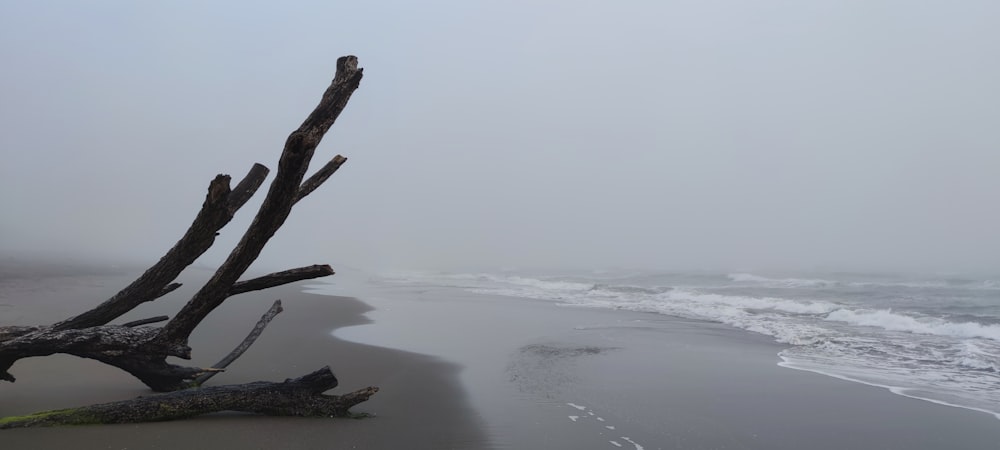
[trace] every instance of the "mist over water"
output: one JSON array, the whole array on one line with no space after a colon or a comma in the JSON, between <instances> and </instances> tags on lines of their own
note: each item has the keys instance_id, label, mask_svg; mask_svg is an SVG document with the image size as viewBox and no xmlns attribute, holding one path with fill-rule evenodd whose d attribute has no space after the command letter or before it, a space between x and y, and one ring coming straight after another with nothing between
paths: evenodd
<instances>
[{"instance_id":1,"label":"mist over water","mask_svg":"<svg viewBox=\"0 0 1000 450\"><path fill-rule=\"evenodd\" d=\"M314 107L342 54L358 55L366 77L316 155L316 166L340 152L350 160L327 184L301 203L258 260L257 268L277 270L319 262L371 270L421 269L400 279L584 306L645 311L721 322L787 343L782 365L891 388L901 394L997 414L1000 360L1000 209L993 207L1000 189L1000 88L1000 2L927 3L897 0L873 2L545 2L298 5L106 2L98 4L10 2L0 5L0 152L0 252L6 258L38 258L103 265L152 263L180 237L203 201L208 181L221 172L239 179L255 161L274 169L285 138ZM220 263L250 222L260 198L249 202L198 264Z\"/></svg>"},{"instance_id":2,"label":"mist over water","mask_svg":"<svg viewBox=\"0 0 1000 450\"><path fill-rule=\"evenodd\" d=\"M915 0L785 0L412 2L152 2L0 1L0 265L32 259L117 270L151 265L181 237L199 209L211 178L225 172L238 181L256 161L275 171L285 139L315 107L341 55L357 54L366 77L314 157L314 170L338 153L350 159L324 186L299 203L251 270L281 270L315 263L391 275L378 281L552 301L564 306L648 312L723 323L780 342L779 365L886 388L897 394L1000 416L1000 57L1000 1L935 2ZM265 186L221 233L197 266L223 262L258 209Z\"/></svg>"},{"instance_id":3,"label":"mist over water","mask_svg":"<svg viewBox=\"0 0 1000 450\"><path fill-rule=\"evenodd\" d=\"M256 161L274 168L284 139L312 109L333 73L336 56L356 53L366 70L362 86L316 155L321 162L340 152L351 158L327 185L300 204L259 262L279 268L326 261L370 268L603 267L750 272L768 269L979 273L1000 268L1000 211L996 207L1000 107L999 6L996 2L929 3L897 0L870 2L556 2L534 3L387 2L344 5L171 2L167 4L45 2L7 2L0 6L0 150L0 250L92 259L154 261L182 234L201 204L208 181L219 172L239 177ZM257 204L251 202L222 234L206 262L220 261L248 223Z\"/></svg>"}]
</instances>

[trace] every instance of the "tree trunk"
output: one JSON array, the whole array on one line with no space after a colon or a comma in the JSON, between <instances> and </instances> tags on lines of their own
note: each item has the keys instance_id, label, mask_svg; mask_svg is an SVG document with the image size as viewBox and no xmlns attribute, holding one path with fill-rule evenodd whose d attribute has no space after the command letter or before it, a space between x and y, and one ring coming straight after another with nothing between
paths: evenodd
<instances>
[{"instance_id":1,"label":"tree trunk","mask_svg":"<svg viewBox=\"0 0 1000 450\"><path fill-rule=\"evenodd\" d=\"M337 385L338 381L327 366L317 371L301 377L280 382L259 382L184 390L165 394L142 397L130 400L36 413L25 416L11 417L0 419L0 429L65 425L112 424L176 420L214 412L233 411L279 416L322 417L347 417L351 407L366 400L377 392L379 388L369 387L340 396L321 394Z\"/></svg>"}]
</instances>

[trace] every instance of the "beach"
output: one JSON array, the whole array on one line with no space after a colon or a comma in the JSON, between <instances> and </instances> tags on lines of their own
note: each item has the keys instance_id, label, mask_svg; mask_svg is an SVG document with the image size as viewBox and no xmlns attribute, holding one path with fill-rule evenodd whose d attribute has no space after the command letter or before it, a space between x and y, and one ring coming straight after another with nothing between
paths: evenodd
<instances>
[{"instance_id":1,"label":"beach","mask_svg":"<svg viewBox=\"0 0 1000 450\"><path fill-rule=\"evenodd\" d=\"M282 299L285 311L274 320L250 350L207 385L283 380L298 377L329 364L341 384L329 394L345 393L371 385L380 387L381 393L353 410L375 415L369 419L333 419L262 417L239 414L215 414L177 422L6 430L0 434L0 447L7 449L163 449L188 448L241 449L485 448L489 447L457 377L461 366L434 357L340 340L329 336L334 328L368 322L363 314L371 308L355 299L304 294L300 285L294 284L233 297L206 319L192 336L193 365L209 366L236 346L275 299ZM20 360L10 371L19 379L0 388L0 417L40 411L127 399L152 393L128 374L96 362L65 355ZM98 303L128 283L135 273L54 273L42 267L42 274L24 274L0 281L0 304L4 304L3 325L54 322ZM174 313L209 272L192 268L178 279L186 285L169 296L135 310L121 321Z\"/></svg>"},{"instance_id":2,"label":"beach","mask_svg":"<svg viewBox=\"0 0 1000 450\"><path fill-rule=\"evenodd\" d=\"M879 388L779 366L782 346L768 337L715 323L652 313L568 306L557 303L415 285L371 283L368 274L348 270L331 277L233 297L209 316L192 337L195 365L210 365L236 345L275 299L282 299L285 308L249 352L208 384L240 383L259 380L281 381L329 365L341 382L331 395L373 385L382 390L353 411L374 415L366 419L307 419L218 414L176 422L0 431L0 446L6 449L291 448L616 449L993 449L1000 438L1000 420L991 415L900 396ZM79 358L59 355L18 361L11 370L19 381L0 385L0 417L150 395L139 382L119 370ZM127 284L135 274L128 270L9 271L0 281L1 326L50 323L91 307ZM179 279L186 285L169 296L135 310L122 321L175 312L209 272L192 268Z\"/></svg>"}]
</instances>

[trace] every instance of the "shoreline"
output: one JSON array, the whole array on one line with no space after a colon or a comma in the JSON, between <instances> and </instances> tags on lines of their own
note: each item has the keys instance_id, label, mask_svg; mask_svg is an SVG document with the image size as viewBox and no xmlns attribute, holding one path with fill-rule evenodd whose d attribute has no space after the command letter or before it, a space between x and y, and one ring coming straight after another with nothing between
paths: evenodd
<instances>
[{"instance_id":1,"label":"shoreline","mask_svg":"<svg viewBox=\"0 0 1000 450\"><path fill-rule=\"evenodd\" d=\"M869 382L816 369L798 367L779 354L778 356L781 360L777 365L783 368L811 373L853 383L861 384L861 385L883 389L893 394L907 398L927 402L936 405L959 409L989 415L1000 421L1000 414L989 410L956 404L934 399L906 393L907 388L903 388L887 385Z\"/></svg>"},{"instance_id":2,"label":"shoreline","mask_svg":"<svg viewBox=\"0 0 1000 450\"><path fill-rule=\"evenodd\" d=\"M0 431L0 444L18 449L89 448L400 448L761 449L775 450L865 448L920 450L991 448L1000 438L1000 425L993 416L897 395L885 389L779 366L782 346L770 338L721 324L648 313L560 305L553 302L477 294L432 287L371 285L364 274L345 271L327 280L311 280L231 298L207 319L191 338L195 365L208 365L235 346L275 299L282 298L285 308L248 352L208 384L230 384L295 377L329 364L342 382L331 394L375 385L382 391L352 410L375 415L365 420L268 417L223 413L174 422L10 430ZM0 385L0 417L148 395L150 391L124 372L96 362L63 355L21 360L12 369L19 382ZM0 279L0 302L19 314L0 316L0 325L47 323L86 309L132 280L127 274ZM194 268L180 277L186 285L167 298L145 305L122 320L173 313L208 273Z\"/></svg>"},{"instance_id":3,"label":"shoreline","mask_svg":"<svg viewBox=\"0 0 1000 450\"><path fill-rule=\"evenodd\" d=\"M369 313L374 324L337 329L335 337L434 355L465 365L462 379L493 440L505 448L562 447L569 448L678 448L812 449L873 448L893 449L990 448L1000 437L1000 424L992 414L941 405L896 394L886 389L781 366L780 352L786 347L769 337L714 322L684 319L660 314L562 305L549 301L490 295L416 284L368 286L340 282L332 288L311 286L312 291L355 291L376 309ZM433 334L412 324L436 323ZM448 341L462 339L462 346Z\"/></svg>"}]
</instances>

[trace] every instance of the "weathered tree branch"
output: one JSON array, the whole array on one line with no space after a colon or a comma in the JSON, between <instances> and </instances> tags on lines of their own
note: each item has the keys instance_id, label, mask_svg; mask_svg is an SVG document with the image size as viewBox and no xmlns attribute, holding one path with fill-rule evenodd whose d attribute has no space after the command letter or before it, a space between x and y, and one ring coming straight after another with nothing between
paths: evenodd
<instances>
[{"instance_id":1,"label":"weathered tree branch","mask_svg":"<svg viewBox=\"0 0 1000 450\"><path fill-rule=\"evenodd\" d=\"M166 363L164 358L168 355L190 360L192 350L185 344L171 343L157 340L159 329L147 327L131 327L115 325L79 329L57 330L52 327L43 327L15 338L0 341L0 378L13 382L15 378L7 371L17 359L63 353L96 360L125 370L158 392L174 390L187 386L195 377L204 373L206 369L185 367Z\"/></svg>"},{"instance_id":2,"label":"weathered tree branch","mask_svg":"<svg viewBox=\"0 0 1000 450\"><path fill-rule=\"evenodd\" d=\"M6 356L29 357L50 355L56 353L66 353L84 357L103 356L114 356L154 348L164 355L189 359L191 349L185 345L167 344L155 341L158 329L146 327L131 327L115 325L79 329L59 330L52 327L43 328L18 337L0 342L0 353Z\"/></svg>"},{"instance_id":3,"label":"weathered tree branch","mask_svg":"<svg viewBox=\"0 0 1000 450\"><path fill-rule=\"evenodd\" d=\"M151 301L165 294L169 284L187 267L212 246L218 231L231 221L235 213L256 191L267 176L268 169L260 164L255 164L234 191L229 188L230 177L226 175L219 175L211 182L202 208L185 234L161 259L127 287L97 307L77 316L53 325L56 330L76 329L104 325L146 302Z\"/></svg>"},{"instance_id":4,"label":"weathered tree branch","mask_svg":"<svg viewBox=\"0 0 1000 450\"><path fill-rule=\"evenodd\" d=\"M156 297L150 300L151 301L157 299L166 295L182 286L182 283L170 283L162 289Z\"/></svg>"},{"instance_id":5,"label":"weathered tree branch","mask_svg":"<svg viewBox=\"0 0 1000 450\"><path fill-rule=\"evenodd\" d=\"M218 411L234 411L279 416L322 417L344 417L349 415L350 408L368 399L379 390L373 386L339 396L321 394L337 386L337 379L327 366L317 371L296 379L289 379L282 382L257 382L245 384L192 389L116 402L39 413L27 416L0 419L0 429L65 425L132 423L180 419Z\"/></svg>"},{"instance_id":6,"label":"weathered tree branch","mask_svg":"<svg viewBox=\"0 0 1000 450\"><path fill-rule=\"evenodd\" d=\"M269 310L264 314L251 331L249 335L229 354L210 368L221 371L228 367L234 361L247 351L251 345L255 342L272 319L283 311L280 300L276 300ZM194 385L200 385L217 374L217 371L211 371L198 376L194 381Z\"/></svg>"},{"instance_id":7,"label":"weathered tree branch","mask_svg":"<svg viewBox=\"0 0 1000 450\"><path fill-rule=\"evenodd\" d=\"M268 168L259 163L255 163L249 172L237 185L230 193L227 206L229 215L232 216L252 197L263 183L269 172Z\"/></svg>"},{"instance_id":8,"label":"weathered tree branch","mask_svg":"<svg viewBox=\"0 0 1000 450\"><path fill-rule=\"evenodd\" d=\"M232 296L247 292L265 289L304 280L328 276L334 274L333 269L328 265L312 265L269 274L261 277L235 283L227 295Z\"/></svg>"},{"instance_id":9,"label":"weathered tree branch","mask_svg":"<svg viewBox=\"0 0 1000 450\"><path fill-rule=\"evenodd\" d=\"M331 176L347 161L347 158L337 155L303 183L297 193L295 199L296 203L311 193L320 186Z\"/></svg>"},{"instance_id":10,"label":"weathered tree branch","mask_svg":"<svg viewBox=\"0 0 1000 450\"><path fill-rule=\"evenodd\" d=\"M357 67L357 57L347 56L338 59L335 77L319 104L299 128L290 135L280 158L277 173L257 214L241 240L213 276L175 316L163 328L161 338L176 342L186 342L192 331L207 315L224 301L233 285L259 255L264 246L288 217L313 154L326 132L342 111L350 97L359 85L363 71Z\"/></svg>"},{"instance_id":11,"label":"weathered tree branch","mask_svg":"<svg viewBox=\"0 0 1000 450\"><path fill-rule=\"evenodd\" d=\"M288 138L280 157L277 173L255 218L227 259L172 320L164 315L113 326L108 323L139 306L176 290L181 284L172 282L181 272L212 246L218 233L261 186L269 170L257 163L232 190L229 175L219 175L210 182L204 203L186 233L159 261L124 289L91 310L50 326L0 327L0 380L15 381L8 369L21 358L62 353L93 359L125 370L156 391L176 391L200 384L226 367L250 348L271 320L283 309L277 300L241 344L212 368L187 367L166 363L167 356L191 359L191 349L187 343L190 335L203 319L229 296L333 274L330 266L318 265L298 268L237 282L288 217L293 205L323 184L347 159L338 155L303 182L315 150L358 87L363 74L354 55L338 58L336 75L315 109ZM116 423L173 419L215 411L228 410L284 415L346 415L349 408L373 395L378 388L368 388L339 397L320 394L337 383L328 367L309 375L282 383L257 383L190 390L169 395L46 413L22 418L0 419L0 428L77 423ZM167 320L163 328L142 326Z\"/></svg>"},{"instance_id":12,"label":"weathered tree branch","mask_svg":"<svg viewBox=\"0 0 1000 450\"><path fill-rule=\"evenodd\" d=\"M38 330L44 327L36 326L8 326L6 327L0 327L0 342L6 341Z\"/></svg>"},{"instance_id":13,"label":"weathered tree branch","mask_svg":"<svg viewBox=\"0 0 1000 450\"><path fill-rule=\"evenodd\" d=\"M149 318L132 321L122 324L122 326L127 327L133 327L151 324L165 321L169 320L169 316L162 315Z\"/></svg>"}]
</instances>

